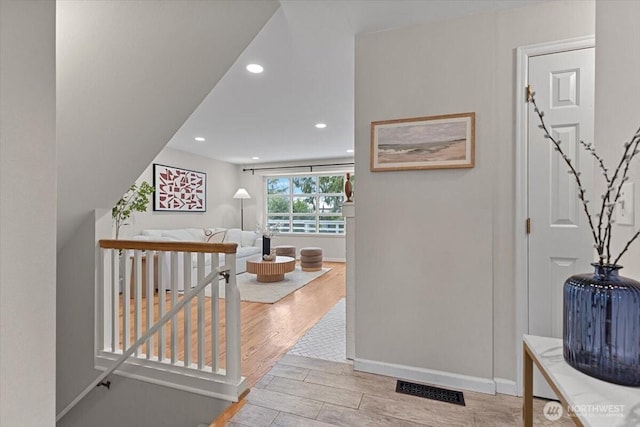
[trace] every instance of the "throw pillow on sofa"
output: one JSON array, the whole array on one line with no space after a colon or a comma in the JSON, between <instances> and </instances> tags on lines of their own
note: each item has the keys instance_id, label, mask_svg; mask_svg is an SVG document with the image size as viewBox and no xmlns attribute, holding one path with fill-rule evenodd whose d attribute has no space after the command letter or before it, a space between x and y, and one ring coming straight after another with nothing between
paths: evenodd
<instances>
[{"instance_id":1,"label":"throw pillow on sofa","mask_svg":"<svg viewBox=\"0 0 640 427\"><path fill-rule=\"evenodd\" d=\"M214 232L213 230L209 229L208 229L204 231L205 237L205 241L208 243L221 243L223 242L226 235L226 230Z\"/></svg>"}]
</instances>

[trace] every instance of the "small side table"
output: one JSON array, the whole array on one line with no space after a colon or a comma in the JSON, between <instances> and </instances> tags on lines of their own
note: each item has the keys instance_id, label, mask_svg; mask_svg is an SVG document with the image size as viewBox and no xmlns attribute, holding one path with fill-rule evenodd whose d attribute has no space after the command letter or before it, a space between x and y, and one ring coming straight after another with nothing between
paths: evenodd
<instances>
[{"instance_id":1,"label":"small side table","mask_svg":"<svg viewBox=\"0 0 640 427\"><path fill-rule=\"evenodd\" d=\"M147 269L146 265L147 261L147 256L142 254L141 259L141 278L142 276L141 285L141 291L142 298L146 298L147 290L147 285L146 287L147 279L146 277L147 273ZM132 264L130 282L130 298L133 299L135 295L134 281L136 276L135 265L135 256L130 256ZM155 253L153 263L153 270L154 288L156 292L158 289L158 255Z\"/></svg>"}]
</instances>

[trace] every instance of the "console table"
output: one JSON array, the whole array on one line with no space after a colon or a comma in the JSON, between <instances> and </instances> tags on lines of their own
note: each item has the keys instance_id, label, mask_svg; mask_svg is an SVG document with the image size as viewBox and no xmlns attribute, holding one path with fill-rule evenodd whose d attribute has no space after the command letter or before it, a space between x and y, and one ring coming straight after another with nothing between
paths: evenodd
<instances>
[{"instance_id":1,"label":"console table","mask_svg":"<svg viewBox=\"0 0 640 427\"><path fill-rule=\"evenodd\" d=\"M620 386L596 379L580 372L569 365L563 358L561 339L524 335L523 340L524 348L523 353L524 363L523 367L524 399L523 417L524 427L533 427L533 364L537 366L545 379L557 395L563 406L577 426L607 427L618 426L640 426L640 388Z\"/></svg>"}]
</instances>

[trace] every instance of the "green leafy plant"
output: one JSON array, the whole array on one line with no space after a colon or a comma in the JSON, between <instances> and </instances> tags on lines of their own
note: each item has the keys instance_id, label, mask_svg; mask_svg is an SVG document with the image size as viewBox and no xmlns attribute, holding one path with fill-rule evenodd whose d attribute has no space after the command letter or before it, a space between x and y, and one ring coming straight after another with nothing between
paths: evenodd
<instances>
[{"instance_id":1,"label":"green leafy plant","mask_svg":"<svg viewBox=\"0 0 640 427\"><path fill-rule=\"evenodd\" d=\"M115 221L116 231L115 238L118 240L120 228L125 225L128 225L127 221L131 216L133 212L146 212L149 201L149 197L154 191L154 189L148 182L144 181L138 186L134 183L112 209L112 217Z\"/></svg>"}]
</instances>

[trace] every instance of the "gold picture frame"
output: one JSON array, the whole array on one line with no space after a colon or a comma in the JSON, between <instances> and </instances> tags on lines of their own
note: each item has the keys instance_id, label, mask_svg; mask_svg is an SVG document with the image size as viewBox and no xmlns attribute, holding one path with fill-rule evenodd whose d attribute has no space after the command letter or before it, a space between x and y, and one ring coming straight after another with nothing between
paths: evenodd
<instances>
[{"instance_id":1,"label":"gold picture frame","mask_svg":"<svg viewBox=\"0 0 640 427\"><path fill-rule=\"evenodd\" d=\"M371 171L391 171L458 168L473 168L475 161L475 112L391 120L371 122L371 153L370 165Z\"/></svg>"}]
</instances>

